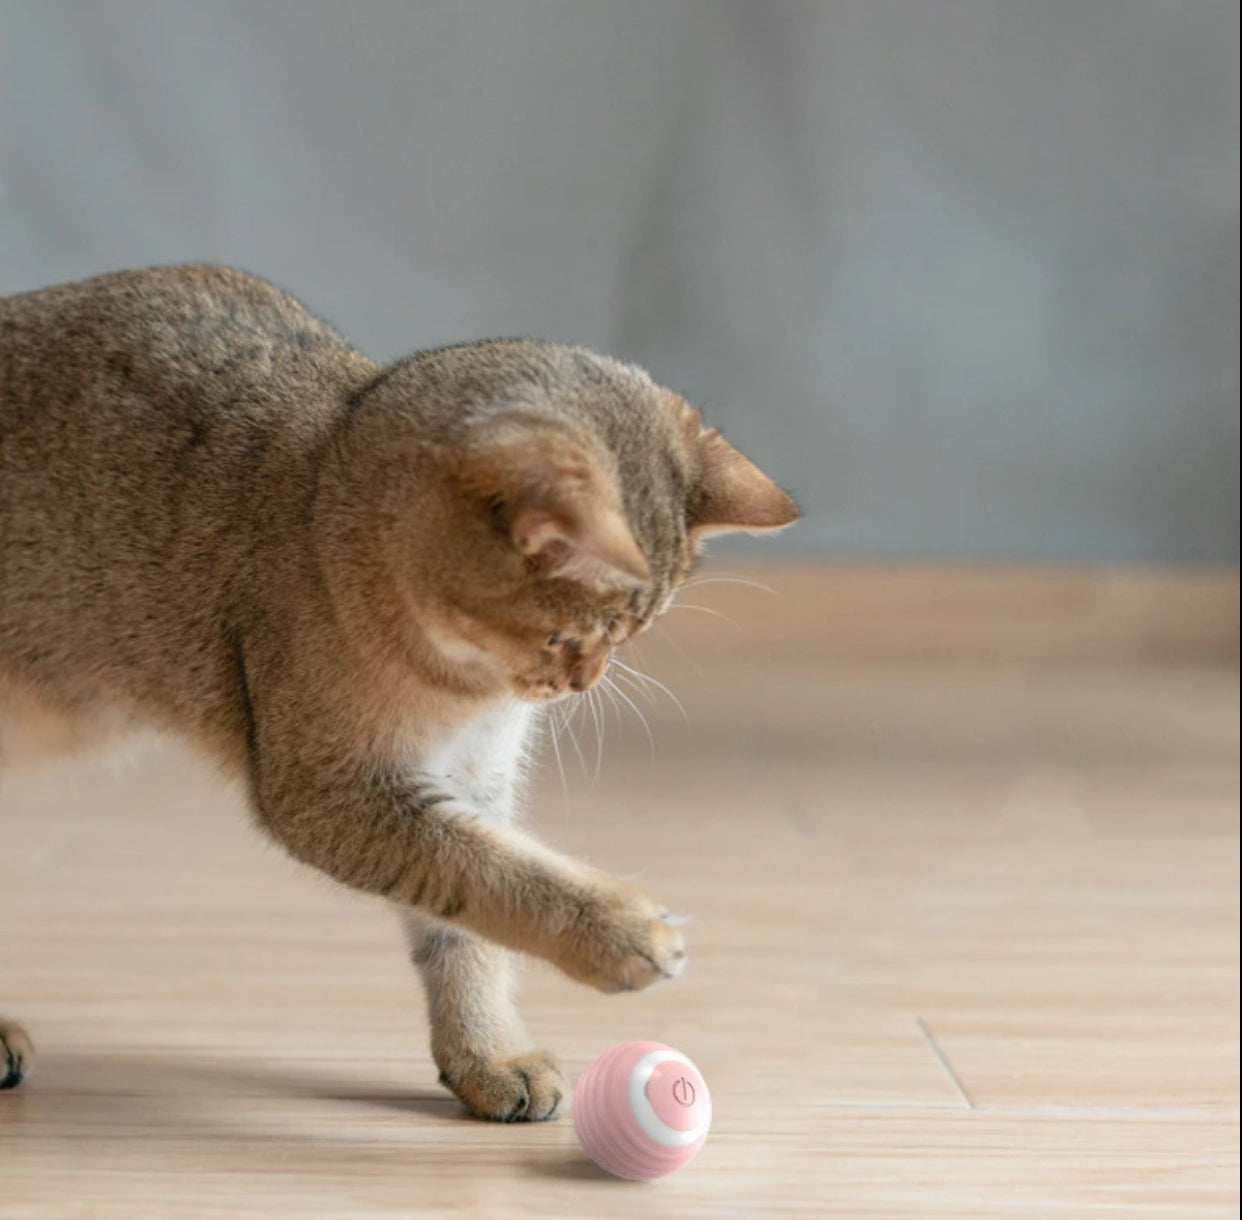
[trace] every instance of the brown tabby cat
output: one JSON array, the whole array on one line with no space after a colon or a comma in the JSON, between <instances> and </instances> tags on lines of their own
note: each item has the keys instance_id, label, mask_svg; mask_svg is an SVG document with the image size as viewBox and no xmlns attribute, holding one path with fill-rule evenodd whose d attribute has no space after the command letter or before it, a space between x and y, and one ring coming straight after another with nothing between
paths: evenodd
<instances>
[{"instance_id":1,"label":"brown tabby cat","mask_svg":"<svg viewBox=\"0 0 1242 1220\"><path fill-rule=\"evenodd\" d=\"M21 734L51 726L71 746L146 724L185 736L246 779L257 821L298 859L400 907L428 996L433 1054L443 1081L474 1113L503 1121L553 1117L566 1087L553 1057L531 1050L513 1003L509 950L535 954L603 992L637 989L682 970L684 942L663 908L640 889L550 851L511 827L524 742L537 706L592 687L617 647L664 611L710 532L782 528L798 516L794 502L679 399L637 369L577 348L517 339L447 347L379 368L287 294L246 273L203 265L125 272L0 300L0 763L28 753ZM30 1065L31 1043L17 1026L0 1021L0 1082L15 1086Z\"/></svg>"}]
</instances>

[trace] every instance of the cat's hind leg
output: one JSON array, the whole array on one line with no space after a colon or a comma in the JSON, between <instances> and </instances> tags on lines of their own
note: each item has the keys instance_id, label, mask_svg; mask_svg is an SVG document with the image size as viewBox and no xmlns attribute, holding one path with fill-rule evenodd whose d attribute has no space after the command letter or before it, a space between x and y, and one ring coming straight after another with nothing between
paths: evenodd
<instances>
[{"instance_id":1,"label":"cat's hind leg","mask_svg":"<svg viewBox=\"0 0 1242 1220\"><path fill-rule=\"evenodd\" d=\"M508 950L414 912L402 911L411 958L421 975L427 998L433 1058L440 1071L440 1079L473 1114L495 1121L544 1121L555 1117L568 1086L554 1056L532 1049L514 1003L515 959Z\"/></svg>"},{"instance_id":2,"label":"cat's hind leg","mask_svg":"<svg viewBox=\"0 0 1242 1220\"><path fill-rule=\"evenodd\" d=\"M0 1017L0 1090L10 1089L18 1086L29 1072L33 1064L33 1046L29 1037L21 1027Z\"/></svg>"}]
</instances>

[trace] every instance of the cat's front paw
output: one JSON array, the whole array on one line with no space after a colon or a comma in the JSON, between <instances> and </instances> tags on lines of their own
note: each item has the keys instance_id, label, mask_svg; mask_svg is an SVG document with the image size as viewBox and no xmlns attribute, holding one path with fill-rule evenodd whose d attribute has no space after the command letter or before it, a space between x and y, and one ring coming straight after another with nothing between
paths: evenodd
<instances>
[{"instance_id":1,"label":"cat's front paw","mask_svg":"<svg viewBox=\"0 0 1242 1220\"><path fill-rule=\"evenodd\" d=\"M609 993L642 989L661 979L675 977L684 969L686 958L683 935L668 912L639 887L609 878L591 891L574 926L567 933L557 963L569 976Z\"/></svg>"},{"instance_id":2,"label":"cat's front paw","mask_svg":"<svg viewBox=\"0 0 1242 1220\"><path fill-rule=\"evenodd\" d=\"M472 1114L492 1121L507 1122L540 1122L555 1118L562 1100L567 1091L567 1084L555 1058L546 1052L530 1052L506 1059L495 1060L464 1054L441 1066L440 1081L453 1092Z\"/></svg>"}]
</instances>

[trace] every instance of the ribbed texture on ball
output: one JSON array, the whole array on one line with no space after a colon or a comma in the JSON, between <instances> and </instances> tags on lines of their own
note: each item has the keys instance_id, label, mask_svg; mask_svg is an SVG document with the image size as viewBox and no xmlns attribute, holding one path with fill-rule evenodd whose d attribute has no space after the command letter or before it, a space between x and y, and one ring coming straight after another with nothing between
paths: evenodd
<instances>
[{"instance_id":1,"label":"ribbed texture on ball","mask_svg":"<svg viewBox=\"0 0 1242 1220\"><path fill-rule=\"evenodd\" d=\"M646 1056L655 1051L668 1051L679 1054L675 1049L656 1042L630 1042L614 1047L594 1060L579 1079L573 1098L573 1119L576 1134L583 1148L597 1165L616 1176L632 1180L651 1180L668 1175L683 1167L697 1154L706 1137L706 1129L693 1143L680 1147L671 1147L660 1143L643 1131L631 1105L630 1084L634 1069ZM703 1103L710 1114L710 1099L704 1096Z\"/></svg>"}]
</instances>

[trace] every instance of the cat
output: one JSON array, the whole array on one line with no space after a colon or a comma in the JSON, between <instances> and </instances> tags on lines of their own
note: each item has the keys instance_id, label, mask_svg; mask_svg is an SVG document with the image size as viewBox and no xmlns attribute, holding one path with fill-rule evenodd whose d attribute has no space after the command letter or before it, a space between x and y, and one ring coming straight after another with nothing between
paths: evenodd
<instances>
[{"instance_id":1,"label":"cat","mask_svg":"<svg viewBox=\"0 0 1242 1220\"><path fill-rule=\"evenodd\" d=\"M534 954L605 993L642 988L681 972L686 954L677 922L643 890L550 850L514 827L528 737L540 708L594 686L616 649L662 614L713 532L778 530L798 518L795 501L644 370L573 346L522 339L463 343L378 366L287 293L248 273L206 264L127 271L0 299L0 767L26 754L31 726L71 747L146 726L182 736L243 780L257 824L300 861L398 906L427 996L432 1054L442 1081L475 1115L507 1121L553 1118L567 1087L554 1057L531 1048L514 1004L512 953ZM0 1020L0 1079L15 1086L31 1066L31 1041L18 1026Z\"/></svg>"}]
</instances>

